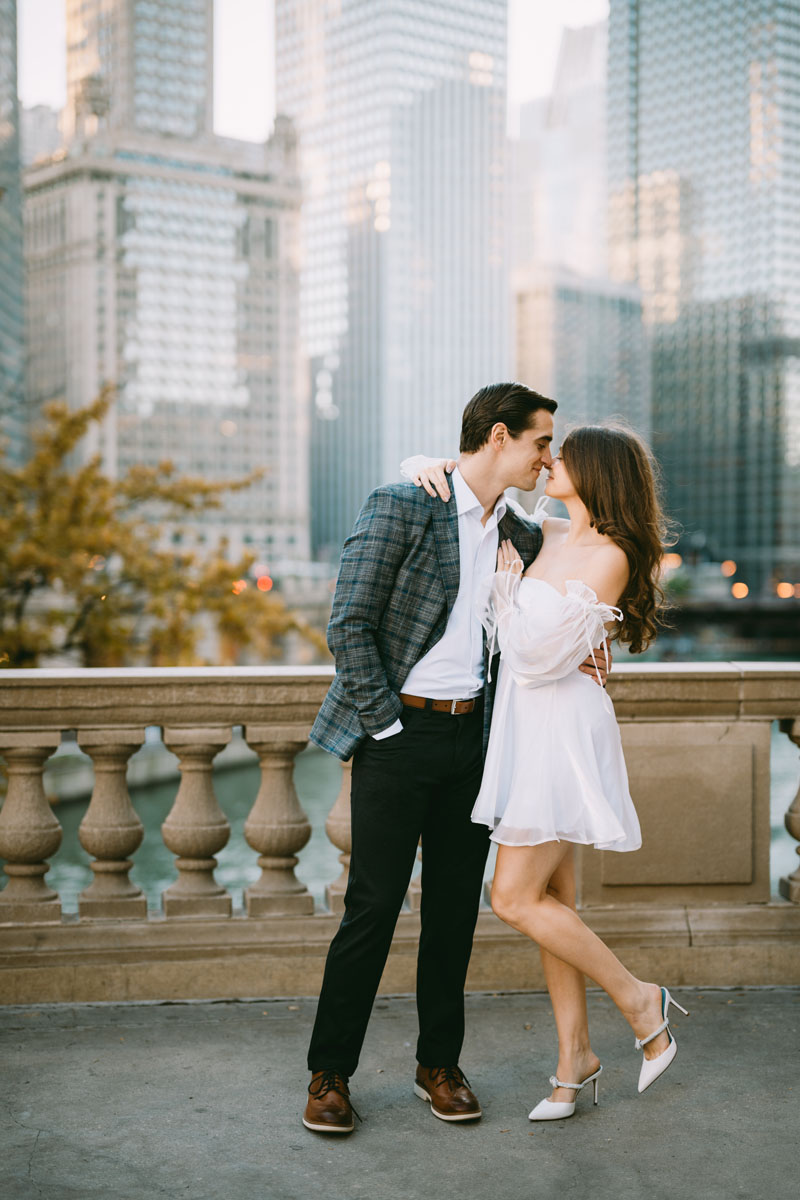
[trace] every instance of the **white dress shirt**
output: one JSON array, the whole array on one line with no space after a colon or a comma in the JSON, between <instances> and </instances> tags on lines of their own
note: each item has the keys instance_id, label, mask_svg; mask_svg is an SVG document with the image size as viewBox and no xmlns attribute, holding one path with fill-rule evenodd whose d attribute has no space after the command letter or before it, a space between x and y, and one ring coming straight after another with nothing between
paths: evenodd
<instances>
[{"instance_id":1,"label":"white dress shirt","mask_svg":"<svg viewBox=\"0 0 800 1200\"><path fill-rule=\"evenodd\" d=\"M483 507L456 466L452 474L452 484L458 516L459 557L460 573L458 593L442 637L414 666L401 688L402 692L434 699L469 699L481 694L484 681L483 658L483 630L478 614L479 593L482 587L487 591L496 567L498 544L498 523L507 509L506 496L501 495L485 525L481 522ZM378 740L402 731L402 722L398 719L389 728L373 736Z\"/></svg>"}]
</instances>

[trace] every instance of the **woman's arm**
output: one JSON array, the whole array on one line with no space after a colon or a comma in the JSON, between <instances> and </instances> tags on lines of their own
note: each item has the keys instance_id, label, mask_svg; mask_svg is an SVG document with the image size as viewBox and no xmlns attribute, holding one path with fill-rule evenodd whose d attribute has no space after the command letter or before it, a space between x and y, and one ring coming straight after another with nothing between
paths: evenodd
<instances>
[{"instance_id":1,"label":"woman's arm","mask_svg":"<svg viewBox=\"0 0 800 1200\"><path fill-rule=\"evenodd\" d=\"M430 458L424 455L415 455L403 460L400 467L402 474L418 486L422 486L431 497L437 494L445 503L450 497L450 489L444 472L452 472L456 465L456 459Z\"/></svg>"}]
</instances>

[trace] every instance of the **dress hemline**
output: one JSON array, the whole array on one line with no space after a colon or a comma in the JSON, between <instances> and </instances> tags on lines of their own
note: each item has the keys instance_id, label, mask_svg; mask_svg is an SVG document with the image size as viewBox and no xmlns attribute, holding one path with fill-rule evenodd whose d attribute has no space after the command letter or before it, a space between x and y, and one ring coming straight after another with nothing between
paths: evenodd
<instances>
[{"instance_id":1,"label":"dress hemline","mask_svg":"<svg viewBox=\"0 0 800 1200\"><path fill-rule=\"evenodd\" d=\"M636 846L621 846L615 843L599 843L593 840L564 835L539 838L535 841L515 842L507 841L497 837L492 832L489 839L497 845L503 845L513 847L531 847L552 842L567 842L574 845L581 845L590 846L598 850L611 851L622 853L634 852L642 847L641 841ZM485 826L489 831L495 828L484 820L473 820L474 824ZM624 838L618 838L618 842L624 841Z\"/></svg>"}]
</instances>

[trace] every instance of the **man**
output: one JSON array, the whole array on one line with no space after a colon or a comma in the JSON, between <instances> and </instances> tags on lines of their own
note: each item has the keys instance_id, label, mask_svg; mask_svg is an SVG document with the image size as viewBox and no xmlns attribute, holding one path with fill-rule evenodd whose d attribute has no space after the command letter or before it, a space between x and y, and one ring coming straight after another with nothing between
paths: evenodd
<instances>
[{"instance_id":1,"label":"man","mask_svg":"<svg viewBox=\"0 0 800 1200\"><path fill-rule=\"evenodd\" d=\"M312 1075L303 1124L318 1133L350 1133L354 1128L348 1081L356 1068L366 1028L421 837L423 854L420 936L417 975L418 1041L415 1092L444 1121L476 1120L481 1108L458 1064L464 1033L463 993L489 845L487 828L471 823L470 814L480 783L493 699L479 610L481 583L495 571L499 539L511 539L527 567L541 547L541 531L503 493L509 486L532 491L543 467L549 467L555 402L518 383L501 383L480 389L464 410L458 463L450 478L451 494L446 504L409 483L380 487L370 495L343 550L328 635L337 673L310 733L311 740L346 761L353 754L351 803L352 849L344 918L330 946L308 1060Z\"/></svg>"}]
</instances>

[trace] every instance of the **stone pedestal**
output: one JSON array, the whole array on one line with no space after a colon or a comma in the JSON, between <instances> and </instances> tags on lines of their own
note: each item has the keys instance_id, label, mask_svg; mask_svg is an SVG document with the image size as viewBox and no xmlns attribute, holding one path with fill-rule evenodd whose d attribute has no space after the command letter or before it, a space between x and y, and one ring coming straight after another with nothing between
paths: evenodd
<instances>
[{"instance_id":1,"label":"stone pedestal","mask_svg":"<svg viewBox=\"0 0 800 1200\"><path fill-rule=\"evenodd\" d=\"M45 796L42 777L45 762L60 743L60 732L32 730L23 732L4 732L0 741L0 752L6 760L8 773L8 790L0 815L0 857L7 860L4 869L9 881L0 895L0 923L26 923L61 922L61 905L57 893L46 885L44 877L49 869L48 859L58 850L62 839L62 830Z\"/></svg>"},{"instance_id":2,"label":"stone pedestal","mask_svg":"<svg viewBox=\"0 0 800 1200\"><path fill-rule=\"evenodd\" d=\"M293 780L294 758L308 743L306 726L249 725L245 734L248 744L258 753L261 767L261 785L244 830L249 845L259 852L258 863L262 870L260 878L245 891L245 903L248 916L254 917L278 914L311 914L314 908L313 897L293 873L298 861L296 854L308 841L311 835L311 826L299 802Z\"/></svg>"},{"instance_id":3,"label":"stone pedestal","mask_svg":"<svg viewBox=\"0 0 800 1200\"><path fill-rule=\"evenodd\" d=\"M131 803L126 780L127 759L144 743L144 729L86 729L79 732L79 745L94 761L95 781L90 804L78 830L81 844L96 860L90 865L95 876L93 882L79 895L79 913L81 918L98 919L146 919L147 907L145 894L127 878L133 862L128 858L141 844L144 828Z\"/></svg>"},{"instance_id":4,"label":"stone pedestal","mask_svg":"<svg viewBox=\"0 0 800 1200\"><path fill-rule=\"evenodd\" d=\"M178 857L175 862L180 876L163 894L164 913L168 917L228 917L232 915L232 899L227 890L215 881L213 873L217 865L214 855L226 845L230 834L230 824L220 809L213 790L212 773L213 758L231 740L230 728L166 728L164 732L164 744L179 757L181 780L174 804L162 827L164 842Z\"/></svg>"}]
</instances>

